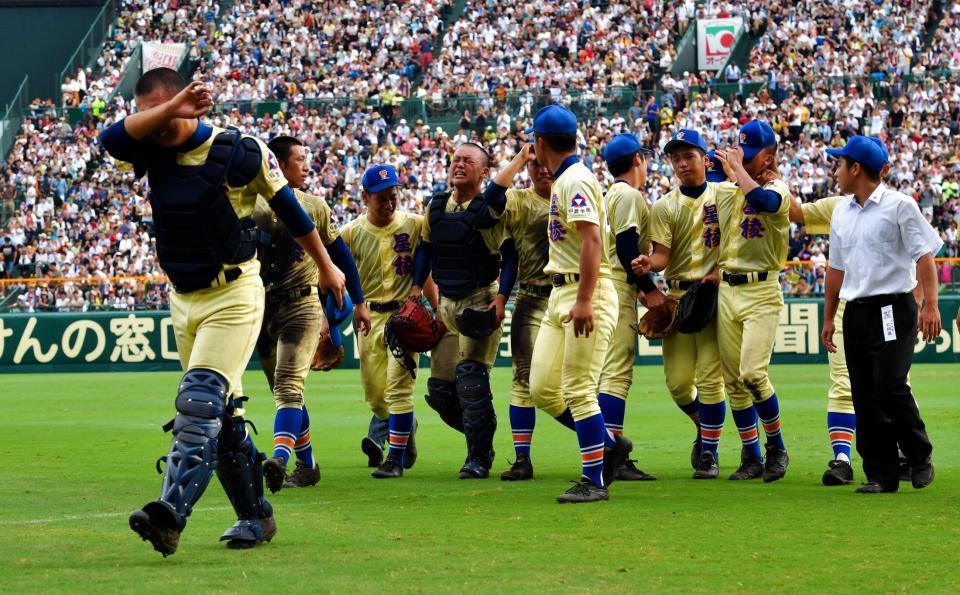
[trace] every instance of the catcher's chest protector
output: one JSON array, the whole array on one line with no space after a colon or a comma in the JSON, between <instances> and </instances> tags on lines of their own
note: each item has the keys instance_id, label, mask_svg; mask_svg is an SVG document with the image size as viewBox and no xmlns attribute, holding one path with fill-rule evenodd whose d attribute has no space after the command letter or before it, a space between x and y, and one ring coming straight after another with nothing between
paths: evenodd
<instances>
[{"instance_id":1,"label":"catcher's chest protector","mask_svg":"<svg viewBox=\"0 0 960 595\"><path fill-rule=\"evenodd\" d=\"M497 278L499 270L499 256L490 253L478 229L479 220L487 207L481 196L475 197L460 211L446 213L446 205L451 195L447 193L438 195L431 200L429 208L430 241L432 245L432 270L433 278L443 296L453 299L463 298L476 288L490 283Z\"/></svg>"},{"instance_id":2,"label":"catcher's chest protector","mask_svg":"<svg viewBox=\"0 0 960 595\"><path fill-rule=\"evenodd\" d=\"M148 158L146 166L151 191L149 198L153 211L158 257L162 268L178 291L187 292L206 287L216 278L223 264L239 264L252 258L256 251L255 225L251 217L239 219L226 193L226 183L238 188L253 180L259 170L261 156L257 144L250 139L243 139L237 129L231 128L221 133L214 139L205 163L199 166L178 165L174 151L157 150Z\"/></svg>"}]
</instances>

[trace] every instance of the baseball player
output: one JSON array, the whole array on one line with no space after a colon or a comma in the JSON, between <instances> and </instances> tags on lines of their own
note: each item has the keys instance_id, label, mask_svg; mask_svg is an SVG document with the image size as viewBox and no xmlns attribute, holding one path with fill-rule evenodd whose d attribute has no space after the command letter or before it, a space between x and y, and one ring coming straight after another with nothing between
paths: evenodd
<instances>
[{"instance_id":1,"label":"baseball player","mask_svg":"<svg viewBox=\"0 0 960 595\"><path fill-rule=\"evenodd\" d=\"M611 281L605 231L606 215L599 185L594 175L580 160L576 153L577 119L566 107L554 104L540 110L534 120L533 131L537 160L553 172L548 229L549 241L549 260L545 269L554 287L535 343L530 374L530 391L535 403L553 403L559 395L571 412L580 448L582 479L556 500L561 503L595 502L608 499L608 484L614 480L617 471L633 447L627 438L607 432L597 399L599 380L618 315L617 293Z\"/></svg>"},{"instance_id":2,"label":"baseball player","mask_svg":"<svg viewBox=\"0 0 960 595\"><path fill-rule=\"evenodd\" d=\"M707 146L701 135L695 130L681 128L663 148L680 183L651 207L650 234L653 250L650 256L641 255L633 263L634 273L663 272L671 296L678 299L697 281L719 283L718 254L720 242L720 223L717 212L718 200L731 200L736 187L707 181ZM664 337L662 347L665 379L668 390L678 407L689 416L698 431L690 457L695 479L715 479L719 476L718 447L726 413L716 319L697 333L677 333ZM756 442L756 428L751 439Z\"/></svg>"},{"instance_id":3,"label":"baseball player","mask_svg":"<svg viewBox=\"0 0 960 595\"><path fill-rule=\"evenodd\" d=\"M775 481L785 476L789 461L781 432L778 398L767 374L783 302L778 273L783 269L788 249L790 192L779 176L776 167L777 143L775 133L766 122L754 120L741 127L738 147L718 150L715 154L727 175L740 189L731 200L718 200L718 213L721 229L719 263L721 271L718 306L718 338L725 385L730 398L733 415L742 439L756 432L756 417L762 423L767 438L765 458L760 452L759 443L744 444L740 468L730 479L752 479L762 476L765 483Z\"/></svg>"},{"instance_id":4,"label":"baseball player","mask_svg":"<svg viewBox=\"0 0 960 595\"><path fill-rule=\"evenodd\" d=\"M413 412L413 393L416 379L388 351L384 336L385 323L411 291L414 253L421 240L422 216L397 211L401 185L397 171L390 165L376 165L367 169L361 179L363 201L367 208L366 213L350 222L342 231L342 237L356 260L371 314L371 332L359 338L360 374L367 403L376 418L389 420L389 452L372 476L379 479L401 478L404 470L412 467L417 457L415 442L416 423ZM414 364L418 365L419 353L411 353Z\"/></svg>"},{"instance_id":5,"label":"baseball player","mask_svg":"<svg viewBox=\"0 0 960 595\"><path fill-rule=\"evenodd\" d=\"M431 198L423 224L422 239L415 253L413 283L410 295L419 299L426 280L431 271L441 297L438 314L447 330L432 350L431 376L428 382L427 403L438 412L445 423L466 435L468 454L459 475L461 479L487 478L493 459L493 437L497 426L489 380L489 371L494 361L502 332L501 323L505 315L504 306L516 279L518 258L513 239L506 238L503 222L493 216L481 193L481 186L489 173L490 157L481 146L466 142L455 150L448 175L454 191L436 194Z\"/></svg>"},{"instance_id":6,"label":"baseball player","mask_svg":"<svg viewBox=\"0 0 960 595\"><path fill-rule=\"evenodd\" d=\"M261 265L260 272L266 291L264 316L257 344L257 353L276 403L273 455L262 464L268 490L275 493L283 487L303 487L316 484L321 475L312 453L309 419L303 397L305 382L321 331L321 305L317 288L318 273L316 265L308 258L270 207L268 200L260 195L253 216L258 228L264 233L259 257ZM300 141L290 136L278 136L267 145L279 161L279 168L296 197L313 222L333 263L344 272L348 291L354 306L354 322L361 333L369 330L370 321L355 263L330 216L330 210L324 199L302 191L309 168L308 152ZM293 473L287 477L286 468L294 451L298 462Z\"/></svg>"},{"instance_id":7,"label":"baseball player","mask_svg":"<svg viewBox=\"0 0 960 595\"><path fill-rule=\"evenodd\" d=\"M138 535L165 556L175 553L190 513L216 471L239 519L221 538L232 548L249 548L271 539L277 532L272 507L263 496L262 460L245 428L241 403L233 398L242 373L252 353L262 319L264 295L256 253L256 231L251 217L257 195L270 197L269 203L302 248L318 263L321 287L342 300L344 276L330 261L314 225L289 188L272 153L258 138L241 136L236 129L213 128L198 119L212 107L211 90L199 81L188 85L175 70L164 68L149 71L139 78L134 91L139 111L111 125L101 135L102 146L116 159L133 164L136 176L148 175L159 262L172 283L171 313L178 352L184 372L175 402L177 413L171 425L173 432L160 497L130 515L129 524Z\"/></svg>"},{"instance_id":8,"label":"baseball player","mask_svg":"<svg viewBox=\"0 0 960 595\"><path fill-rule=\"evenodd\" d=\"M632 383L637 341L637 293L641 291L644 304L649 310L663 307L666 296L658 289L650 274L634 275L630 263L642 254L647 254L649 246L648 232L649 214L646 199L641 190L645 188L647 168L646 155L652 152L642 147L633 134L618 134L602 149L602 157L615 181L608 189L604 199L611 238L608 247L608 258L611 265L611 280L617 293L619 310L615 327L600 378L598 400L607 431L622 436L627 396ZM656 480L655 476L642 471L628 458L617 471L617 479L633 481Z\"/></svg>"}]
</instances>

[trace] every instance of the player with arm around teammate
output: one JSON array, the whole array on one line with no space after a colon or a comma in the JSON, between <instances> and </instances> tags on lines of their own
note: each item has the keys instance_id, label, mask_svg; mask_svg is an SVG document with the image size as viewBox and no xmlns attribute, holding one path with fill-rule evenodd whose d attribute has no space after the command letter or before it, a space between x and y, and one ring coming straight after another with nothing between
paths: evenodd
<instances>
[{"instance_id":1,"label":"player with arm around teammate","mask_svg":"<svg viewBox=\"0 0 960 595\"><path fill-rule=\"evenodd\" d=\"M139 78L134 93L140 110L109 127L101 135L102 146L115 158L133 164L137 176L148 175L159 262L172 283L171 314L178 351L184 371L175 401L177 412L160 496L129 517L130 528L165 556L175 553L188 516L206 488L215 469L239 519L221 538L232 548L249 548L271 539L277 533L272 507L263 496L262 459L246 429L241 406L232 397L254 348L263 313L264 292L256 256L256 232L251 218L257 195L265 195L294 238L319 265L321 286L342 299L345 277L331 262L311 221L287 185L273 155L259 139L241 136L237 130L213 128L198 119L212 107L211 91L199 81L188 85L174 70L163 68L149 71Z\"/></svg>"},{"instance_id":2,"label":"player with arm around teammate","mask_svg":"<svg viewBox=\"0 0 960 595\"><path fill-rule=\"evenodd\" d=\"M317 287L318 273L316 265L305 254L270 207L265 197L258 198L253 218L264 235L259 253L262 279L266 290L264 316L257 344L257 353L276 403L273 455L263 463L264 478L269 491L315 485L320 477L320 471L312 452L309 416L303 397L305 382L320 335L323 320L321 300ZM304 192L303 187L309 170L308 153L302 143L293 137L280 136L267 143L278 161L280 169L300 204L312 220L333 263L345 273L348 292L352 301L354 322L361 334L369 330L369 318L355 263L331 218L329 207L323 198ZM289 460L295 452L297 461L295 471L288 476L286 471Z\"/></svg>"}]
</instances>

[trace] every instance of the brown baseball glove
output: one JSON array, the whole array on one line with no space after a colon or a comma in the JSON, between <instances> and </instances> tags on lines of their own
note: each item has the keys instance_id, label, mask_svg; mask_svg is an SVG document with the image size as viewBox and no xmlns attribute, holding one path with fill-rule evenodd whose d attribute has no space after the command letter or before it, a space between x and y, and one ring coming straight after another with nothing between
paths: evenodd
<instances>
[{"instance_id":1,"label":"brown baseball glove","mask_svg":"<svg viewBox=\"0 0 960 595\"><path fill-rule=\"evenodd\" d=\"M318 371L328 371L339 366L344 358L344 350L343 346L335 347L330 338L329 331L321 335L311 363L311 370Z\"/></svg>"},{"instance_id":2,"label":"brown baseball glove","mask_svg":"<svg viewBox=\"0 0 960 595\"><path fill-rule=\"evenodd\" d=\"M638 333L649 339L661 339L675 333L677 328L678 322L677 313L678 303L676 299L668 295L663 306L648 310L639 321L637 328Z\"/></svg>"}]
</instances>

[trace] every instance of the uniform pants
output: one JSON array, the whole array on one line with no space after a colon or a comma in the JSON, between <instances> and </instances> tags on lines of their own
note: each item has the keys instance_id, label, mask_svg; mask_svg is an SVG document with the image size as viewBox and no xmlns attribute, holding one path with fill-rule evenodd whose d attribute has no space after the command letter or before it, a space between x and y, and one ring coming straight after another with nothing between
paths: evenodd
<instances>
[{"instance_id":1,"label":"uniform pants","mask_svg":"<svg viewBox=\"0 0 960 595\"><path fill-rule=\"evenodd\" d=\"M828 393L828 413L855 414L854 410L850 384L850 378L847 366L844 344L843 323L843 318L846 302L842 299L839 304L835 319L836 329L834 340L838 350L834 353L828 353L828 360L831 383Z\"/></svg>"},{"instance_id":2,"label":"uniform pants","mask_svg":"<svg viewBox=\"0 0 960 595\"><path fill-rule=\"evenodd\" d=\"M268 303L265 308L264 317L257 345L258 357L274 396L277 408L302 408L304 386L319 339L322 320L322 309L317 295L310 295L287 301Z\"/></svg>"},{"instance_id":3,"label":"uniform pants","mask_svg":"<svg viewBox=\"0 0 960 595\"><path fill-rule=\"evenodd\" d=\"M526 292L521 289L517 294L510 325L510 335L513 371L513 380L511 396L511 404L515 406L531 408L535 406L530 394L530 375L533 350L547 307L549 298ZM562 398L559 398L558 406L562 406Z\"/></svg>"},{"instance_id":4,"label":"uniform pants","mask_svg":"<svg viewBox=\"0 0 960 595\"><path fill-rule=\"evenodd\" d=\"M358 335L358 343L360 362L360 374L367 404L371 411L380 419L387 419L390 414L400 414L413 412L413 393L416 382L414 378L389 351L384 340L385 325L392 313L371 311L371 330L367 336ZM409 353L415 363L419 366L419 353Z\"/></svg>"},{"instance_id":5,"label":"uniform pants","mask_svg":"<svg viewBox=\"0 0 960 595\"><path fill-rule=\"evenodd\" d=\"M857 449L862 458L865 476L886 486L896 486L898 482L898 443L911 465L923 464L930 457L932 446L927 435L908 381L917 329L917 304L911 292L888 297L848 302L843 319L845 351L857 421L856 435ZM881 312L884 306L892 306L895 339L886 341Z\"/></svg>"},{"instance_id":6,"label":"uniform pants","mask_svg":"<svg viewBox=\"0 0 960 595\"><path fill-rule=\"evenodd\" d=\"M600 379L599 391L625 400L631 387L637 348L637 324L638 320L637 301L637 289L633 285L617 280L613 280L618 299L618 312L616 325L613 332Z\"/></svg>"},{"instance_id":7,"label":"uniform pants","mask_svg":"<svg viewBox=\"0 0 960 595\"><path fill-rule=\"evenodd\" d=\"M441 296L438 313L447 330L435 346L431 352L431 377L455 383L457 365L461 362L467 360L482 362L489 370L493 365L502 334L502 326L497 327L490 336L478 340L459 333L456 318L466 308L486 310L497 294L497 285L492 285L481 288L461 299L452 299Z\"/></svg>"},{"instance_id":8,"label":"uniform pants","mask_svg":"<svg viewBox=\"0 0 960 595\"><path fill-rule=\"evenodd\" d=\"M573 322L565 322L575 302L578 288L575 282L554 288L549 299L547 309L534 348L530 379L531 394L536 405L555 418L569 407L575 422L600 413L597 397L600 376L618 316L618 299L613 283L609 278L600 278L592 299L594 330L587 336L575 336Z\"/></svg>"}]
</instances>

